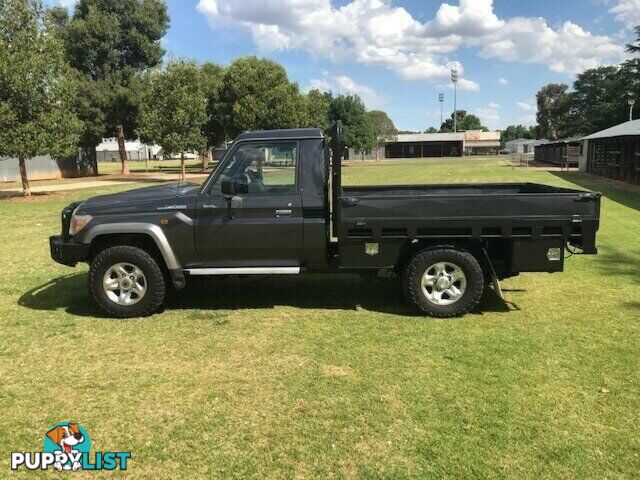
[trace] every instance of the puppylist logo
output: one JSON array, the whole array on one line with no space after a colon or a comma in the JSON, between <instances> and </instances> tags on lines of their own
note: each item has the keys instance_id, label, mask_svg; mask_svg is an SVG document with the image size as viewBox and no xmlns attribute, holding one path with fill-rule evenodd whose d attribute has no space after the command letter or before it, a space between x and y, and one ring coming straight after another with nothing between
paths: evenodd
<instances>
[{"instance_id":1,"label":"puppylist logo","mask_svg":"<svg viewBox=\"0 0 640 480\"><path fill-rule=\"evenodd\" d=\"M60 471L76 471L127 470L128 461L131 457L131 452L97 452L92 456L90 455L91 443L86 430L77 423L65 422L56 425L45 433L43 452L11 452L11 469L16 471L22 468L29 470L47 470L51 468Z\"/></svg>"}]
</instances>

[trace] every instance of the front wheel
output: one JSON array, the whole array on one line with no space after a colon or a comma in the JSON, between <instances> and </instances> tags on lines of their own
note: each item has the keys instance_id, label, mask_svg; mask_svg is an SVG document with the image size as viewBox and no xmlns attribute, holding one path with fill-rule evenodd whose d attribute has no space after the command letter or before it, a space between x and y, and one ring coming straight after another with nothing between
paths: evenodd
<instances>
[{"instance_id":1,"label":"front wheel","mask_svg":"<svg viewBox=\"0 0 640 480\"><path fill-rule=\"evenodd\" d=\"M482 269L475 257L468 252L454 249L435 249L420 251L413 256L404 270L403 279L403 289L408 300L426 315L441 318L447 318L461 315L468 312L478 305L484 290L484 278Z\"/></svg>"},{"instance_id":2,"label":"front wheel","mask_svg":"<svg viewBox=\"0 0 640 480\"><path fill-rule=\"evenodd\" d=\"M99 253L91 263L88 278L88 286L89 292L97 305L111 315L118 318L125 318L147 316L156 312L163 303L165 296L165 281L162 271L154 258L145 251L139 248L131 246L114 246Z\"/></svg>"}]
</instances>

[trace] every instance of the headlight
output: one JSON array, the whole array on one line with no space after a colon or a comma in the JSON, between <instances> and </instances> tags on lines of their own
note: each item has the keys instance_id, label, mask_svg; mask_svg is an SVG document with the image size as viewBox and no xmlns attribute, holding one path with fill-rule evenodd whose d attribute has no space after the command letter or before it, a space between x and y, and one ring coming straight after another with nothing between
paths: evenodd
<instances>
[{"instance_id":1,"label":"headlight","mask_svg":"<svg viewBox=\"0 0 640 480\"><path fill-rule=\"evenodd\" d=\"M73 212L70 224L69 234L72 236L76 235L79 232L94 218L90 215L77 215L76 212L78 208Z\"/></svg>"}]
</instances>

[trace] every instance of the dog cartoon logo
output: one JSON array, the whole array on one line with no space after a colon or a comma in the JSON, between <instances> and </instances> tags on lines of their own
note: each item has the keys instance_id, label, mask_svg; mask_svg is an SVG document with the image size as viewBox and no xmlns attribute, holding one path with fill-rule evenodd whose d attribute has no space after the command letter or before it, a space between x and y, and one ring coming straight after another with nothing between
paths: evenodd
<instances>
[{"instance_id":1,"label":"dog cartoon logo","mask_svg":"<svg viewBox=\"0 0 640 480\"><path fill-rule=\"evenodd\" d=\"M78 471L82 470L82 454L90 451L90 442L86 431L76 423L61 423L52 428L46 433L44 447L44 452L63 452L68 460L67 462L56 461L53 466L56 470L60 471L65 470Z\"/></svg>"},{"instance_id":2,"label":"dog cartoon logo","mask_svg":"<svg viewBox=\"0 0 640 480\"><path fill-rule=\"evenodd\" d=\"M74 472L126 470L132 455L130 451L91 451L91 442L85 429L76 422L64 422L56 425L48 430L44 436L44 442L43 451L17 451L11 452L11 471L17 471L21 469L32 471L54 469L59 471Z\"/></svg>"}]
</instances>

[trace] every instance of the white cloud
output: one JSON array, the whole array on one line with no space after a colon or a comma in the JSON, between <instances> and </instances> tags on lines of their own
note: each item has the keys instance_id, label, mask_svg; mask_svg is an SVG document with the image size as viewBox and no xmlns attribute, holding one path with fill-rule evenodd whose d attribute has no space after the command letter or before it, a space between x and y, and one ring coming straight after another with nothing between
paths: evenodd
<instances>
[{"instance_id":1,"label":"white cloud","mask_svg":"<svg viewBox=\"0 0 640 480\"><path fill-rule=\"evenodd\" d=\"M484 125L491 129L497 128L501 118L499 111L499 105L494 103L490 103L488 108L477 108L476 112L482 121Z\"/></svg>"},{"instance_id":2,"label":"white cloud","mask_svg":"<svg viewBox=\"0 0 640 480\"><path fill-rule=\"evenodd\" d=\"M624 48L609 37L595 35L568 21L556 29L549 26L544 18L499 18L494 11L493 0L459 0L458 4L441 3L434 18L425 22L418 21L404 7L392 5L391 0L349 0L342 6L334 7L331 0L199 0L197 8L207 19L212 28L229 25L248 30L257 46L265 50L303 50L319 57L388 67L402 78L409 80L441 81L448 78L450 69L455 65L462 72L462 65L448 56L463 46L478 48L480 57L545 65L553 71L570 74L603 64L617 62L624 54ZM625 15L621 5L636 5L640 0L618 0L619 5L613 9L617 15ZM466 80L461 88L477 90L479 85L471 80Z\"/></svg>"},{"instance_id":3,"label":"white cloud","mask_svg":"<svg viewBox=\"0 0 640 480\"><path fill-rule=\"evenodd\" d=\"M537 125L537 119L535 114L529 114L518 118L517 123L526 126L532 126Z\"/></svg>"},{"instance_id":4,"label":"white cloud","mask_svg":"<svg viewBox=\"0 0 640 480\"><path fill-rule=\"evenodd\" d=\"M615 15L616 20L622 23L628 28L631 29L640 24L640 0L618 0L616 5L608 11Z\"/></svg>"},{"instance_id":5,"label":"white cloud","mask_svg":"<svg viewBox=\"0 0 640 480\"><path fill-rule=\"evenodd\" d=\"M606 36L593 35L575 24L566 21L558 30L552 29L543 18L527 18L517 17L507 21L501 30L476 42L481 47L479 55L483 58L497 58L504 61L516 61L526 63L538 63L546 65L552 71L567 74L575 74L584 70L620 60L624 55L624 48L613 43L612 39Z\"/></svg>"},{"instance_id":6,"label":"white cloud","mask_svg":"<svg viewBox=\"0 0 640 480\"><path fill-rule=\"evenodd\" d=\"M474 91L480 91L480 85L473 81L463 78L459 78L457 85L457 90ZM444 86L440 86L452 90L454 89L452 82Z\"/></svg>"},{"instance_id":7,"label":"white cloud","mask_svg":"<svg viewBox=\"0 0 640 480\"><path fill-rule=\"evenodd\" d=\"M535 109L535 108L531 103L523 102L517 102L517 106L521 109L526 111L530 111Z\"/></svg>"},{"instance_id":8,"label":"white cloud","mask_svg":"<svg viewBox=\"0 0 640 480\"><path fill-rule=\"evenodd\" d=\"M354 94L359 96L370 110L377 108L384 104L384 97L371 88L367 86L358 83L350 77L337 73L330 73L322 70L320 78L310 80L309 87L305 90L317 89L323 92L331 92L335 94Z\"/></svg>"},{"instance_id":9,"label":"white cloud","mask_svg":"<svg viewBox=\"0 0 640 480\"><path fill-rule=\"evenodd\" d=\"M501 85L508 85L508 83L509 83L507 79L503 77L501 77L498 79L498 83Z\"/></svg>"}]
</instances>

